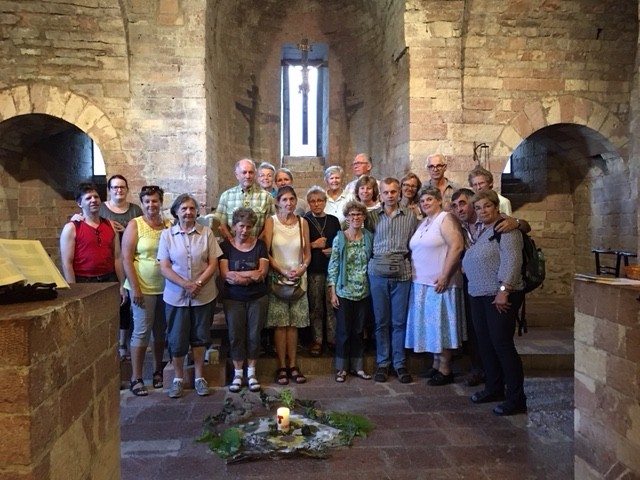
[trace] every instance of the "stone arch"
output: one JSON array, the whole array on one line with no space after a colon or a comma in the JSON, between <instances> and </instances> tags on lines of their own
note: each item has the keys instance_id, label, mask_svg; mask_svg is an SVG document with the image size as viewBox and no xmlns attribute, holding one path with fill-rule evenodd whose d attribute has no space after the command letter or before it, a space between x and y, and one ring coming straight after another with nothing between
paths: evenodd
<instances>
[{"instance_id":1,"label":"stone arch","mask_svg":"<svg viewBox=\"0 0 640 480\"><path fill-rule=\"evenodd\" d=\"M623 158L628 158L629 139L624 123L607 108L591 100L571 95L566 95L558 97L549 97L526 104L521 112L515 115L509 124L505 126L496 141L491 153L492 162L500 162L500 165L492 165L491 171L502 171L508 158L513 150L525 139L533 133L545 127L561 123L577 124L588 127L600 133L615 148L617 153Z\"/></svg>"},{"instance_id":2,"label":"stone arch","mask_svg":"<svg viewBox=\"0 0 640 480\"><path fill-rule=\"evenodd\" d=\"M87 99L70 91L47 85L20 85L0 91L0 122L16 116L37 113L50 115L61 119L77 127L88 135L92 140L98 144L105 155L105 162L108 156L107 152L121 149L120 139L116 130L105 112L99 107Z\"/></svg>"}]
</instances>

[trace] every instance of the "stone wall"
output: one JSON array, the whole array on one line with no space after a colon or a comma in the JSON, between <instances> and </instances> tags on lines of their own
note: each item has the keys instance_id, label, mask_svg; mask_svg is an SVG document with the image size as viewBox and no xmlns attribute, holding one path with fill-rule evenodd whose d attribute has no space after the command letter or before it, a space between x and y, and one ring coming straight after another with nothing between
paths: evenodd
<instances>
[{"instance_id":1,"label":"stone wall","mask_svg":"<svg viewBox=\"0 0 640 480\"><path fill-rule=\"evenodd\" d=\"M328 150L324 165L342 165L347 171L347 176L351 177L351 161L356 152L369 152L374 156L375 175L399 174L408 168L408 58L400 58L404 46L402 2L328 1L305 0L264 3L230 0L209 3L207 13L207 84L211 147L211 155L219 173L219 189L223 190L236 183L232 169L234 161L244 157L253 157L257 162L268 161L279 167L281 159L280 133L281 123L281 49L284 44L296 44L304 37L312 43L326 43L329 47L329 127ZM313 183L323 183L320 174ZM303 174L307 169L303 167L299 171Z\"/></svg>"},{"instance_id":2,"label":"stone wall","mask_svg":"<svg viewBox=\"0 0 640 480\"><path fill-rule=\"evenodd\" d=\"M88 478L110 480L120 477L119 391L120 381L117 355L118 309L118 289L116 284L76 284L69 290L60 291L59 298L53 301L0 306L0 355L3 359L0 375L4 388L0 392L0 477L9 480L79 480Z\"/></svg>"},{"instance_id":3,"label":"stone wall","mask_svg":"<svg viewBox=\"0 0 640 480\"><path fill-rule=\"evenodd\" d=\"M373 155L375 176L400 175L410 168L425 179L424 159L437 150L449 156L448 177L464 184L472 166L473 142L490 144L489 166L500 190L500 174L509 155L529 136L563 123L586 127L601 135L625 163L609 165L609 172L559 169L560 195L526 205L515 213L536 223L549 248L556 248L573 216L566 212L566 192L575 191L573 220L578 222L574 244L581 257L560 266L562 283L552 288L558 292L570 290L571 265L589 267L588 247L611 245L617 239L629 250L637 244L637 222L627 221L637 213L637 162L630 155L633 138L631 90L637 80L634 54L638 47L637 0L535 0L530 2L409 0L405 1L325 0L297 0L293 2L234 0L84 1L62 3L33 1L1 4L0 51L7 60L0 83L0 121L41 113L64 119L92 137L103 151L108 174L121 173L129 178L132 192L149 182L166 188L165 204L184 191L195 193L207 210L216 205L219 193L235 183L232 164L245 155L280 162L280 54L282 43L297 43L302 37L329 45L329 141L325 165L313 163L293 170L309 184L322 184L321 169L328 164L342 164L351 178L352 155L362 150ZM1 233L15 236L19 195L14 171L24 158L0 144L9 157L0 173L0 208ZM46 194L27 198L55 203L55 199ZM592 246L576 243L589 236ZM583 195L595 198L587 204L581 203Z\"/></svg>"},{"instance_id":4,"label":"stone wall","mask_svg":"<svg viewBox=\"0 0 640 480\"><path fill-rule=\"evenodd\" d=\"M575 296L575 466L575 479L587 480L609 478L635 478L640 470L640 409L638 402L640 391L638 376L640 357L638 346L640 339L638 296L640 289L636 288L576 281L574 288Z\"/></svg>"}]
</instances>

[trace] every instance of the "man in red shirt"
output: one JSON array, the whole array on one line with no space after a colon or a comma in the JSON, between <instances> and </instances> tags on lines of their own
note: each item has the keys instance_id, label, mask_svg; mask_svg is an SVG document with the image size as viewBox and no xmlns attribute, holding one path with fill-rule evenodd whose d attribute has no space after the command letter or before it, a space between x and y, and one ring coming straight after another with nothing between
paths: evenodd
<instances>
[{"instance_id":1,"label":"man in red shirt","mask_svg":"<svg viewBox=\"0 0 640 480\"><path fill-rule=\"evenodd\" d=\"M82 212L83 220L70 221L63 228L60 239L60 246L63 274L68 283L119 282L122 302L126 297L126 293L122 287L124 275L120 254L120 244L116 233L109 221L99 216L99 209L101 201L95 185L88 183L80 183L75 199Z\"/></svg>"}]
</instances>

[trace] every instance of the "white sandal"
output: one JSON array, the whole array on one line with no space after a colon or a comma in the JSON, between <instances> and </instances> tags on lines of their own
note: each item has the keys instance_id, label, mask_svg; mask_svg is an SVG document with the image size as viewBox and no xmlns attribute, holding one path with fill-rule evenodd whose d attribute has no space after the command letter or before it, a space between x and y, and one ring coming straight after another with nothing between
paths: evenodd
<instances>
[{"instance_id":1,"label":"white sandal","mask_svg":"<svg viewBox=\"0 0 640 480\"><path fill-rule=\"evenodd\" d=\"M257 392L261 390L261 386L258 380L255 376L251 376L250 378L249 376L248 382L249 390L252 392Z\"/></svg>"},{"instance_id":2,"label":"white sandal","mask_svg":"<svg viewBox=\"0 0 640 480\"><path fill-rule=\"evenodd\" d=\"M237 393L241 391L242 385L242 376L236 375L229 386L229 391L233 393Z\"/></svg>"}]
</instances>

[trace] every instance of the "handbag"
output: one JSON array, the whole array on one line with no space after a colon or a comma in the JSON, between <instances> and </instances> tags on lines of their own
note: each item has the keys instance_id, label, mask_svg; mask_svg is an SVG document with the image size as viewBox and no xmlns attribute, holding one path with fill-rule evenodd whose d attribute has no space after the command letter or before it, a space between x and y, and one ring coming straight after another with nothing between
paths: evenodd
<instances>
[{"instance_id":1,"label":"handbag","mask_svg":"<svg viewBox=\"0 0 640 480\"><path fill-rule=\"evenodd\" d=\"M289 301L295 301L301 298L306 292L302 287L301 279L297 279L296 281L291 281L282 275L272 270L271 275L271 292L277 297L282 300Z\"/></svg>"},{"instance_id":2,"label":"handbag","mask_svg":"<svg viewBox=\"0 0 640 480\"><path fill-rule=\"evenodd\" d=\"M0 304L5 304L20 303L34 301L42 301L55 299L58 295L56 283L41 283L25 284L21 281L13 284L0 287Z\"/></svg>"},{"instance_id":3,"label":"handbag","mask_svg":"<svg viewBox=\"0 0 640 480\"><path fill-rule=\"evenodd\" d=\"M399 253L390 253L382 256L374 257L370 260L370 270L372 275L388 278L400 278L404 275L406 266L404 255Z\"/></svg>"},{"instance_id":4,"label":"handbag","mask_svg":"<svg viewBox=\"0 0 640 480\"><path fill-rule=\"evenodd\" d=\"M302 287L302 278L292 281L272 269L270 277L270 289L271 293L280 299L291 302L299 299L306 294L306 290ZM302 227L300 218L298 218L299 235L300 245L300 264L303 260L303 250Z\"/></svg>"}]
</instances>

